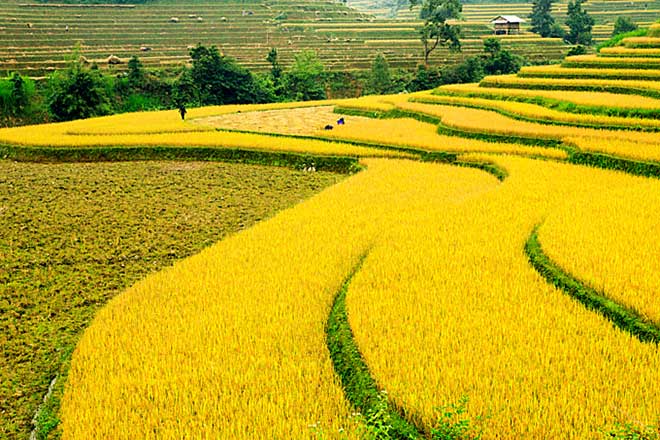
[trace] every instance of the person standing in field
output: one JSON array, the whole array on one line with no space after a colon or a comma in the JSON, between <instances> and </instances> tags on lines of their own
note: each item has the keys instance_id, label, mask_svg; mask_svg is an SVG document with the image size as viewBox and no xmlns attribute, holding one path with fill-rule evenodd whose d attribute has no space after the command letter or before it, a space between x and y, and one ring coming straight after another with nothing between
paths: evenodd
<instances>
[{"instance_id":1,"label":"person standing in field","mask_svg":"<svg viewBox=\"0 0 660 440\"><path fill-rule=\"evenodd\" d=\"M179 107L179 111L182 120L185 120L185 116L187 112L187 111L184 104L180 104Z\"/></svg>"}]
</instances>

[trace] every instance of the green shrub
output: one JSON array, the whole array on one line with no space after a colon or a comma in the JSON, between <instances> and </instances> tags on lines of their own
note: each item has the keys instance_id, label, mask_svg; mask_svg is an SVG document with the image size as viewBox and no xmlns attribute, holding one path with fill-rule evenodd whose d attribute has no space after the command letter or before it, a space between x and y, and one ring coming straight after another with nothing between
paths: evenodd
<instances>
[{"instance_id":1,"label":"green shrub","mask_svg":"<svg viewBox=\"0 0 660 440\"><path fill-rule=\"evenodd\" d=\"M467 396L463 396L457 403L443 406L438 408L439 413L437 422L430 432L432 440L477 440L481 438L481 430L476 428L473 421L465 415L467 411L466 407L468 402ZM474 421L479 422L482 418L478 418Z\"/></svg>"},{"instance_id":2,"label":"green shrub","mask_svg":"<svg viewBox=\"0 0 660 440\"><path fill-rule=\"evenodd\" d=\"M618 17L614 25L612 37L618 36L616 35L632 32L637 30L638 26L628 17Z\"/></svg>"},{"instance_id":3,"label":"green shrub","mask_svg":"<svg viewBox=\"0 0 660 440\"><path fill-rule=\"evenodd\" d=\"M656 426L651 425L647 426L631 423L627 423L623 424L617 423L613 429L606 433L605 437L608 439L617 440L660 440L660 425Z\"/></svg>"},{"instance_id":4,"label":"green shrub","mask_svg":"<svg viewBox=\"0 0 660 440\"><path fill-rule=\"evenodd\" d=\"M646 36L648 31L647 29L640 29L633 31L619 34L597 45L596 49L599 51L603 48L608 47L612 47L620 45L621 41L626 38L631 37L639 37Z\"/></svg>"}]
</instances>

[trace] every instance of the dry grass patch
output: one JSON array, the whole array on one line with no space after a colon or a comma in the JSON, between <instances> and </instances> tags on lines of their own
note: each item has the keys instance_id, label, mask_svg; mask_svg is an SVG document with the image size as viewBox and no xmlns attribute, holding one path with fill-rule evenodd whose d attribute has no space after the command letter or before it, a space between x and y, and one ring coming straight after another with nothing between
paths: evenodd
<instances>
[{"instance_id":1,"label":"dry grass patch","mask_svg":"<svg viewBox=\"0 0 660 440\"><path fill-rule=\"evenodd\" d=\"M222 129L256 131L257 132L296 135L315 135L327 125L335 125L337 119L341 116L333 112L334 106L320 106L316 107L284 109L227 114L198 119L192 122L198 124ZM360 117L351 117L351 119L369 119Z\"/></svg>"}]
</instances>

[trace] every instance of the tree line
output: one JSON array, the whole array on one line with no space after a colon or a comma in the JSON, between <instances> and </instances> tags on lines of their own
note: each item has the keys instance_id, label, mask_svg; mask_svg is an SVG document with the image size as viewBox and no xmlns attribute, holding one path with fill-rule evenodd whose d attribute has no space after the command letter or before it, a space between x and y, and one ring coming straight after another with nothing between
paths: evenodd
<instances>
[{"instance_id":1,"label":"tree line","mask_svg":"<svg viewBox=\"0 0 660 440\"><path fill-rule=\"evenodd\" d=\"M479 81L484 75L515 72L522 66L522 59L502 49L497 39L486 39L483 54L467 58L461 63L451 66L433 67L421 65L415 70L391 69L382 53L375 57L370 70L353 72L328 72L314 51L302 51L296 55L292 65L286 69L281 65L276 48L271 49L266 58L271 67L268 72L254 73L239 65L233 58L223 55L216 46L198 45L190 51L191 65L172 74L162 70L147 70L136 55L127 62L127 71L118 73L104 72L94 65L87 65L82 57L75 54L67 69L53 73L46 80L37 82L15 73L0 81L0 123L5 126L54 121L64 121L123 112L215 105L317 100L331 98L416 91L433 88L443 84Z\"/></svg>"},{"instance_id":2,"label":"tree line","mask_svg":"<svg viewBox=\"0 0 660 440\"><path fill-rule=\"evenodd\" d=\"M542 37L547 37L562 38L566 43L576 45L585 46L589 46L593 44L592 31L595 21L582 6L588 0L569 0L567 7L567 17L564 24L568 27L568 32L556 21L552 14L552 5L556 0L533 0L532 5L532 11L529 17L531 21L531 31L538 34ZM612 36L613 36L637 30L637 26L630 18L621 16L616 19Z\"/></svg>"}]
</instances>

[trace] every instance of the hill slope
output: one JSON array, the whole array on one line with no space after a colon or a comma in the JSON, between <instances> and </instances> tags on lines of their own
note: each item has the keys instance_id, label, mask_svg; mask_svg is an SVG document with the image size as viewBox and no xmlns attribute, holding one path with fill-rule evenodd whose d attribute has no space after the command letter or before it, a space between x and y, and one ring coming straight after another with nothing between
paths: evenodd
<instances>
[{"instance_id":1,"label":"hill slope","mask_svg":"<svg viewBox=\"0 0 660 440\"><path fill-rule=\"evenodd\" d=\"M283 65L289 64L298 50L315 49L329 70L368 69L377 53L384 53L391 66L413 68L422 61L421 48L416 29L420 22L412 16L404 20L377 20L371 15L357 11L339 2L315 0L282 0L262 2L229 1L216 3L190 0L179 2L163 0L147 4L116 7L87 7L72 5L21 4L18 0L7 0L0 5L0 74L16 71L36 77L65 66L75 45L79 43L83 55L103 68L122 69L130 55L139 55L145 65L153 67L170 67L185 64L188 60L188 47L198 43L216 45L225 53L250 69L263 70L269 67L266 56L271 47L277 48ZM566 50L558 40L540 40L532 35L523 39L505 40L505 46L536 61L544 60L559 61ZM432 57L432 63L449 63L482 50L481 38L491 34L487 20L464 23L463 54L450 54L444 50L437 50ZM123 64L108 66L107 60L112 55L119 57Z\"/></svg>"}]
</instances>

